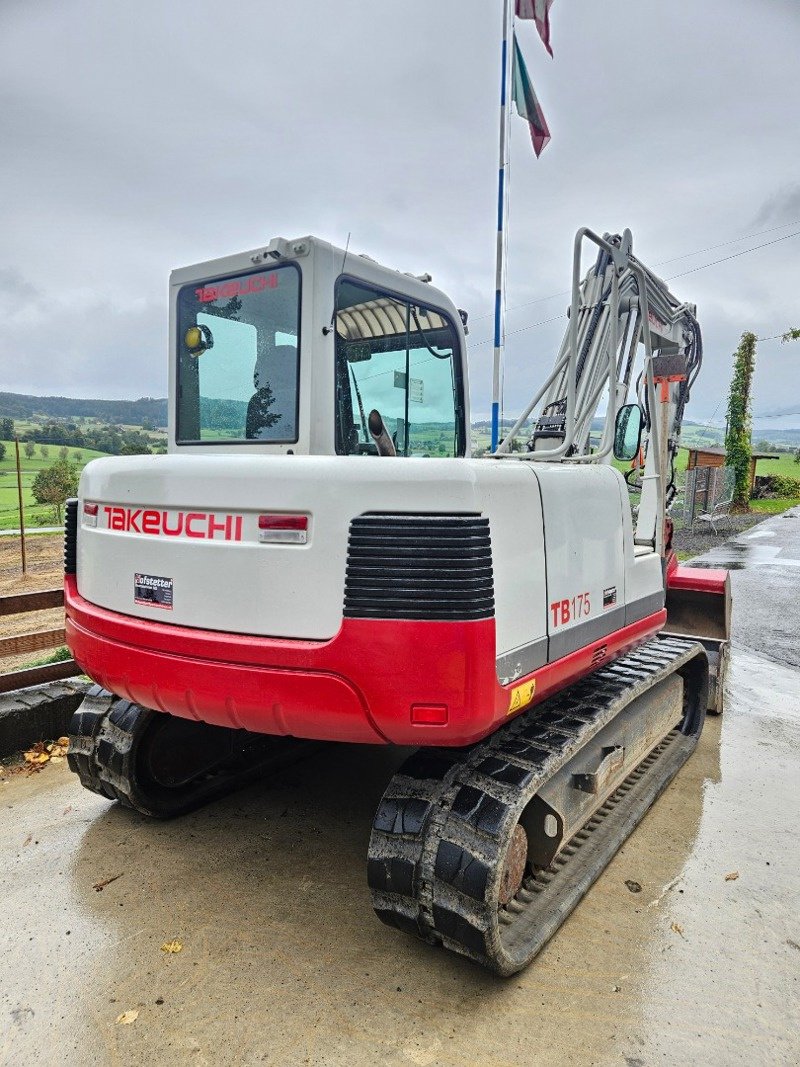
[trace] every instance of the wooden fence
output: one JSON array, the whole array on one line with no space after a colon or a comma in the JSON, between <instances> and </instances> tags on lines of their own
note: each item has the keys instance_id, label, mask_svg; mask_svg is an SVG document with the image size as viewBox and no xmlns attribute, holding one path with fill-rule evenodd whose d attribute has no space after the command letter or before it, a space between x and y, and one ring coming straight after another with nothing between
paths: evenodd
<instances>
[{"instance_id":1,"label":"wooden fence","mask_svg":"<svg viewBox=\"0 0 800 1067\"><path fill-rule=\"evenodd\" d=\"M52 664L0 673L0 693L74 676L82 672L74 660L70 659ZM34 631L7 637L0 637L0 672L2 669L2 661L8 657L56 648L65 643L65 632L63 627ZM45 591L17 594L0 597L0 617L15 615L64 606L64 596L62 587Z\"/></svg>"}]
</instances>

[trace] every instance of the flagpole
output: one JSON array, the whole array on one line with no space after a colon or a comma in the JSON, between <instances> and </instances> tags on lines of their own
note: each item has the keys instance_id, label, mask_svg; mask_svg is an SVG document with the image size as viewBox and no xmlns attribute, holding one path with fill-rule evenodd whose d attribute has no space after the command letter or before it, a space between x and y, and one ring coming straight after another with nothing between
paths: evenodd
<instances>
[{"instance_id":1,"label":"flagpole","mask_svg":"<svg viewBox=\"0 0 800 1067\"><path fill-rule=\"evenodd\" d=\"M509 90L508 77L511 37L513 30L513 11L510 0L504 0L503 13L503 33L501 55L501 75L497 231L495 300L494 315L494 349L491 427L491 452L495 452L499 442L499 417L504 336L504 303L506 247L506 219L508 152L508 125L511 95Z\"/></svg>"}]
</instances>

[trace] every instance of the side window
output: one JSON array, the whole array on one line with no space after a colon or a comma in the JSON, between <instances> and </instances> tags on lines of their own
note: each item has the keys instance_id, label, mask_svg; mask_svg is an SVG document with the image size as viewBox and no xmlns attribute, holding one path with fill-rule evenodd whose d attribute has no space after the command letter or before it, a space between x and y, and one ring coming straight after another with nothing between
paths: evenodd
<instances>
[{"instance_id":1,"label":"side window","mask_svg":"<svg viewBox=\"0 0 800 1067\"><path fill-rule=\"evenodd\" d=\"M457 332L447 317L437 311L344 279L337 285L336 322L336 445L338 454L377 454L377 448L369 430L369 412L378 411L399 456L456 456L464 453L463 405Z\"/></svg>"}]
</instances>

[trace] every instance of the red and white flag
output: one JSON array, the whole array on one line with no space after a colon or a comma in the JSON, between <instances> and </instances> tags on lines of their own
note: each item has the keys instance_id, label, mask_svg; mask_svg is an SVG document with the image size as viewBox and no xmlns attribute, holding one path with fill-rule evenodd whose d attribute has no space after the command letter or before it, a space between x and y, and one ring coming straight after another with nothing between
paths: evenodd
<instances>
[{"instance_id":1,"label":"red and white flag","mask_svg":"<svg viewBox=\"0 0 800 1067\"><path fill-rule=\"evenodd\" d=\"M550 33L549 12L554 0L515 0L515 15L521 19L533 19L541 39L552 58L553 53L550 43Z\"/></svg>"}]
</instances>

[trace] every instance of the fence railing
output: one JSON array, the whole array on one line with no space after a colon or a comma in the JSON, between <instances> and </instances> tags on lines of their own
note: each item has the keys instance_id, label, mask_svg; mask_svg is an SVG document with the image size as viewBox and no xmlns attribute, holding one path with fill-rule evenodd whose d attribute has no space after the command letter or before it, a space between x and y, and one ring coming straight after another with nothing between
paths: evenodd
<instances>
[{"instance_id":1,"label":"fence railing","mask_svg":"<svg viewBox=\"0 0 800 1067\"><path fill-rule=\"evenodd\" d=\"M73 676L81 673L79 666L71 659L45 665L3 672L3 661L11 657L59 647L65 643L65 631L63 627L31 631L26 633L0 638L0 694L6 692ZM64 606L64 596L62 587L44 591L7 595L0 598L0 617L18 615Z\"/></svg>"},{"instance_id":2,"label":"fence railing","mask_svg":"<svg viewBox=\"0 0 800 1067\"><path fill-rule=\"evenodd\" d=\"M711 511L715 505L731 498L734 485L733 468L725 466L718 467L696 467L688 469L686 473L684 504L684 525L691 527L698 516Z\"/></svg>"}]
</instances>

